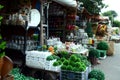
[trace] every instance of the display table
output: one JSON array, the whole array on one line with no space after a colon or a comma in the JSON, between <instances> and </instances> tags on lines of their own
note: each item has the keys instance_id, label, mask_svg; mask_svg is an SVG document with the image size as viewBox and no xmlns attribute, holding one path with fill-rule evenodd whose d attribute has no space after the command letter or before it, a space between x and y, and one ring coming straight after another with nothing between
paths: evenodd
<instances>
[{"instance_id":1,"label":"display table","mask_svg":"<svg viewBox=\"0 0 120 80\"><path fill-rule=\"evenodd\" d=\"M60 66L58 66L54 67L53 64L56 60L47 61L47 59L46 61L47 56L51 55L51 52L47 52L39 51L35 50L37 51L32 50L34 51L26 51L25 55L26 53L26 66L32 69L30 74L34 75L36 71L40 71L43 75L44 78L49 76L51 79L51 80L55 80L59 77L61 69L60 70ZM87 56L88 56L88 49L83 49L79 52L70 52L73 54L81 54Z\"/></svg>"}]
</instances>

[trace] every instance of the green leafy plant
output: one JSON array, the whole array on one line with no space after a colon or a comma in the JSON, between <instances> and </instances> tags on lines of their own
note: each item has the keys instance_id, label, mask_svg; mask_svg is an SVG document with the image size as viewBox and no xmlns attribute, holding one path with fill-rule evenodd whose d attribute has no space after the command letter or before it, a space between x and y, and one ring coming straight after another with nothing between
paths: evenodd
<instances>
[{"instance_id":1,"label":"green leafy plant","mask_svg":"<svg viewBox=\"0 0 120 80\"><path fill-rule=\"evenodd\" d=\"M13 68L11 72L10 71L10 75L13 75L14 76L14 80L38 80L40 79L36 79L30 76L25 76L25 75L21 73L19 68Z\"/></svg>"},{"instance_id":2,"label":"green leafy plant","mask_svg":"<svg viewBox=\"0 0 120 80\"><path fill-rule=\"evenodd\" d=\"M88 79L91 80L96 80L98 79L92 78Z\"/></svg>"},{"instance_id":3,"label":"green leafy plant","mask_svg":"<svg viewBox=\"0 0 120 80\"><path fill-rule=\"evenodd\" d=\"M0 36L0 58L4 57L5 55L6 42L2 40L1 34Z\"/></svg>"},{"instance_id":4,"label":"green leafy plant","mask_svg":"<svg viewBox=\"0 0 120 80\"><path fill-rule=\"evenodd\" d=\"M47 61L54 60L54 57L51 55L46 58Z\"/></svg>"},{"instance_id":5,"label":"green leafy plant","mask_svg":"<svg viewBox=\"0 0 120 80\"><path fill-rule=\"evenodd\" d=\"M66 59L63 63L63 65L67 65L65 66L69 65L69 61L67 60Z\"/></svg>"},{"instance_id":6,"label":"green leafy plant","mask_svg":"<svg viewBox=\"0 0 120 80\"><path fill-rule=\"evenodd\" d=\"M107 42L103 41L100 41L97 45L97 49L102 50L108 50L108 46L109 47Z\"/></svg>"},{"instance_id":7,"label":"green leafy plant","mask_svg":"<svg viewBox=\"0 0 120 80\"><path fill-rule=\"evenodd\" d=\"M69 59L69 53L66 51L60 51L59 53L61 58L62 57L63 57L67 59L68 57Z\"/></svg>"},{"instance_id":8,"label":"green leafy plant","mask_svg":"<svg viewBox=\"0 0 120 80\"><path fill-rule=\"evenodd\" d=\"M81 72L86 70L86 64L83 62L82 61L80 58L82 56L74 55L74 54L70 56L69 59L64 60L63 65L61 67L62 70L68 70L76 72ZM86 59L85 57L84 59Z\"/></svg>"},{"instance_id":9,"label":"green leafy plant","mask_svg":"<svg viewBox=\"0 0 120 80\"><path fill-rule=\"evenodd\" d=\"M0 23L3 18L3 16L0 16ZM0 10L5 6L1 5L0 5Z\"/></svg>"},{"instance_id":10,"label":"green leafy plant","mask_svg":"<svg viewBox=\"0 0 120 80\"><path fill-rule=\"evenodd\" d=\"M66 70L68 70L72 71L73 69L74 68L70 65L67 65L66 68Z\"/></svg>"},{"instance_id":11,"label":"green leafy plant","mask_svg":"<svg viewBox=\"0 0 120 80\"><path fill-rule=\"evenodd\" d=\"M5 51L4 51L6 47L6 42L2 40L2 36L0 34L0 58L4 57L5 55ZM0 25L1 23L2 18L3 20L3 16L0 16ZM0 5L0 10L5 6L1 5Z\"/></svg>"},{"instance_id":12,"label":"green leafy plant","mask_svg":"<svg viewBox=\"0 0 120 80\"><path fill-rule=\"evenodd\" d=\"M58 61L55 61L53 64L53 66L59 66L60 65Z\"/></svg>"},{"instance_id":13,"label":"green leafy plant","mask_svg":"<svg viewBox=\"0 0 120 80\"><path fill-rule=\"evenodd\" d=\"M59 60L61 60L63 62L67 59L63 57Z\"/></svg>"},{"instance_id":14,"label":"green leafy plant","mask_svg":"<svg viewBox=\"0 0 120 80\"><path fill-rule=\"evenodd\" d=\"M90 49L89 52L89 57L88 55L89 58L94 57L98 58L100 55L98 51L96 50L98 49Z\"/></svg>"},{"instance_id":15,"label":"green leafy plant","mask_svg":"<svg viewBox=\"0 0 120 80\"><path fill-rule=\"evenodd\" d=\"M76 61L77 59L78 58L74 55L71 55L70 58L71 61Z\"/></svg>"},{"instance_id":16,"label":"green leafy plant","mask_svg":"<svg viewBox=\"0 0 120 80\"><path fill-rule=\"evenodd\" d=\"M57 56L55 55L51 55L47 57L46 60L50 61L51 60L57 59L57 60L61 59Z\"/></svg>"},{"instance_id":17,"label":"green leafy plant","mask_svg":"<svg viewBox=\"0 0 120 80\"><path fill-rule=\"evenodd\" d=\"M88 76L89 80L90 78L94 78L98 80L105 80L105 75L101 70L97 69L93 69L89 74Z\"/></svg>"},{"instance_id":18,"label":"green leafy plant","mask_svg":"<svg viewBox=\"0 0 120 80\"><path fill-rule=\"evenodd\" d=\"M67 68L67 66L66 65L62 65L61 68L62 70L66 70Z\"/></svg>"}]
</instances>

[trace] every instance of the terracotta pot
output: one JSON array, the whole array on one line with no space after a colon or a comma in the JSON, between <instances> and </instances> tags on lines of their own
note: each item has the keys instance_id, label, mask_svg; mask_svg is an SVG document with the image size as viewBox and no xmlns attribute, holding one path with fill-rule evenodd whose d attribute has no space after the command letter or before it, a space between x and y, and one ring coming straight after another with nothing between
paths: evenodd
<instances>
[{"instance_id":1,"label":"terracotta pot","mask_svg":"<svg viewBox=\"0 0 120 80\"><path fill-rule=\"evenodd\" d=\"M1 73L1 78L4 80L4 79L9 73L13 68L13 63L11 59L7 56L6 55L3 59L3 63ZM5 78L5 80L6 80L6 79Z\"/></svg>"},{"instance_id":2,"label":"terracotta pot","mask_svg":"<svg viewBox=\"0 0 120 80\"><path fill-rule=\"evenodd\" d=\"M3 63L3 58L0 58L0 76L1 74Z\"/></svg>"}]
</instances>

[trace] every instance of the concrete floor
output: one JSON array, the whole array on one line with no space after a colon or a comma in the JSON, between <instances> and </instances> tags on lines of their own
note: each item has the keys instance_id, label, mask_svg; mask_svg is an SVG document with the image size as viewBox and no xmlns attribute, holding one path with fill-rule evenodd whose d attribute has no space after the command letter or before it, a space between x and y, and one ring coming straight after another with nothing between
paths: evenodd
<instances>
[{"instance_id":1,"label":"concrete floor","mask_svg":"<svg viewBox=\"0 0 120 80\"><path fill-rule=\"evenodd\" d=\"M120 80L120 43L114 43L114 55L112 56L107 56L106 59L102 60L100 60L101 64L95 65L93 68L102 70L104 72L105 76L105 80Z\"/></svg>"}]
</instances>

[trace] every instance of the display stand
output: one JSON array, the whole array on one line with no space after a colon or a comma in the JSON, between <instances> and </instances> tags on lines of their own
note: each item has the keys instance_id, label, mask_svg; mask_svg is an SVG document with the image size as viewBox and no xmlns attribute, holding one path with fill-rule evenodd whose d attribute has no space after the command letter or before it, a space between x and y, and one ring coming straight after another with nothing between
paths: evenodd
<instances>
[{"instance_id":1,"label":"display stand","mask_svg":"<svg viewBox=\"0 0 120 80\"><path fill-rule=\"evenodd\" d=\"M2 24L1 27L1 34L3 37L3 38L7 43L6 51L6 55L10 57L13 61L14 67L15 65L19 67L26 65L25 64L25 52L28 48L29 47L28 44L31 46L32 46L29 50L37 49L36 48L38 44L39 46L39 40L35 41L33 41L33 38L31 36L33 35L34 31L34 29L38 28L36 29L40 30L39 29L38 27L34 27L30 26L28 29L28 24L26 21L25 25L14 25L8 24L10 25ZM32 40L30 40L31 38Z\"/></svg>"}]
</instances>

